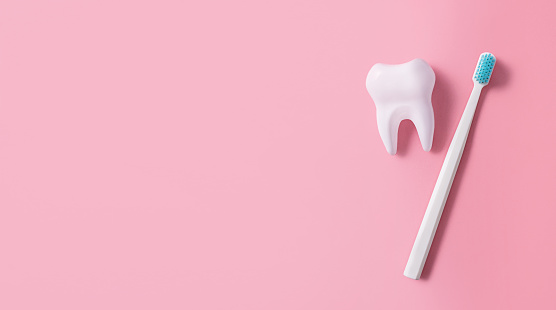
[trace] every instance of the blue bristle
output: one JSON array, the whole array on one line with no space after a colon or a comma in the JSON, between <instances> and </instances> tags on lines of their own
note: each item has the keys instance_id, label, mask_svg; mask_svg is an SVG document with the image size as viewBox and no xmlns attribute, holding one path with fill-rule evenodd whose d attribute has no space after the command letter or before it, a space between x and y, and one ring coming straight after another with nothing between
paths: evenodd
<instances>
[{"instance_id":1,"label":"blue bristle","mask_svg":"<svg viewBox=\"0 0 556 310\"><path fill-rule=\"evenodd\" d=\"M489 53L483 53L481 55L476 68L474 76L474 80L482 84L487 84L490 79L496 59L493 54Z\"/></svg>"}]
</instances>

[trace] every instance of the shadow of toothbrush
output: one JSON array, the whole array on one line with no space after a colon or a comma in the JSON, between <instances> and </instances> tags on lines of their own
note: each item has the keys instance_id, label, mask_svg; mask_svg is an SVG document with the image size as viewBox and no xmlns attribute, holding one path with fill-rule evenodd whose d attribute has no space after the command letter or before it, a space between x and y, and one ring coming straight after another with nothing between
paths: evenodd
<instances>
[{"instance_id":1,"label":"shadow of toothbrush","mask_svg":"<svg viewBox=\"0 0 556 310\"><path fill-rule=\"evenodd\" d=\"M465 149L463 154L447 200L432 244L420 279L426 281L430 276L434 268L435 262L441 250L445 231L451 215L452 209L452 205L456 203L459 192L461 181L464 177L468 160L473 148L473 140L476 126L471 126ZM492 80L487 87L483 88L475 114L473 122L479 122L484 99L488 97L489 89L494 87L497 88L506 86L510 80L510 75L505 63L497 60L496 66L493 72Z\"/></svg>"}]
</instances>

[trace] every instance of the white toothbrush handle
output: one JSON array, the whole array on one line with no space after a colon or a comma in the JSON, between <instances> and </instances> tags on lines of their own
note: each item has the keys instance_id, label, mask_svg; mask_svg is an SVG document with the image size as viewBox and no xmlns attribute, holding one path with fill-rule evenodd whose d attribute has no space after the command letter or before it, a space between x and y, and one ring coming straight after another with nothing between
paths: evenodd
<instances>
[{"instance_id":1,"label":"white toothbrush handle","mask_svg":"<svg viewBox=\"0 0 556 310\"><path fill-rule=\"evenodd\" d=\"M416 280L420 278L427 257L441 216L454 178L462 155L475 112L481 91L484 85L475 82L474 87L453 138L447 153L429 203L419 230L404 272L405 276Z\"/></svg>"}]
</instances>

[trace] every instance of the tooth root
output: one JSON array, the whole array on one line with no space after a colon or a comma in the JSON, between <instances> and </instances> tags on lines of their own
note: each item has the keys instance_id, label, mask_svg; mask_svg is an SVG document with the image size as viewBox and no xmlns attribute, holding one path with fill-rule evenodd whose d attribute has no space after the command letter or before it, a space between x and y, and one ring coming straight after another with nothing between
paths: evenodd
<instances>
[{"instance_id":1,"label":"tooth root","mask_svg":"<svg viewBox=\"0 0 556 310\"><path fill-rule=\"evenodd\" d=\"M413 112L415 112L411 118L417 130L423 149L427 152L431 150L432 145L433 141L434 129L434 113L431 104L422 108Z\"/></svg>"},{"instance_id":2,"label":"tooth root","mask_svg":"<svg viewBox=\"0 0 556 310\"><path fill-rule=\"evenodd\" d=\"M397 149L398 131L401 120L394 119L392 114L385 111L377 111L377 120L379 131L380 136L385 146L387 151L390 155L394 155L397 153Z\"/></svg>"}]
</instances>

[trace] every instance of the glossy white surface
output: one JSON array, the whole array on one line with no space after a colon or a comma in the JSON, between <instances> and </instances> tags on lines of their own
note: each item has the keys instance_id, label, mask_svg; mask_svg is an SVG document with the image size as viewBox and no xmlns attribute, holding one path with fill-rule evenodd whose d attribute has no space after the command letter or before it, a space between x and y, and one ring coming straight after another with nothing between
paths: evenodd
<instances>
[{"instance_id":1,"label":"glossy white surface","mask_svg":"<svg viewBox=\"0 0 556 310\"><path fill-rule=\"evenodd\" d=\"M373 66L368 74L366 82L367 89L377 108L377 122L380 135L388 153L394 155L397 151L398 130L400 122L405 119L411 120L416 128L424 150L429 151L432 146L434 130L434 114L431 100L433 88L435 83L435 74L431 67L422 59L415 59L406 63L395 65L391 65L378 63Z\"/></svg>"}]
</instances>

